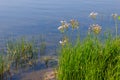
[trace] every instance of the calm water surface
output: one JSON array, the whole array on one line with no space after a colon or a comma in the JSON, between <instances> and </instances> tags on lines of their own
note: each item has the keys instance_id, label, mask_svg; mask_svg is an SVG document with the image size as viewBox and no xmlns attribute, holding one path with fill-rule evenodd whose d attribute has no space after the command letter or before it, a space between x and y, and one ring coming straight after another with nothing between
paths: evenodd
<instances>
[{"instance_id":1,"label":"calm water surface","mask_svg":"<svg viewBox=\"0 0 120 80\"><path fill-rule=\"evenodd\" d=\"M63 20L69 20L73 18L78 20L80 23L80 30L82 34L83 36L85 31L86 32L90 24L93 23L91 19L88 17L89 15L92 11L100 13L97 21L96 22L102 26L102 30L109 29L113 29L111 30L115 31L114 24L113 19L112 21L111 14L114 13L118 13L120 16L120 9L119 4L120 6L120 0L0 0L0 39L4 38L5 37L9 37L12 35L18 36L29 35L37 35L42 34L46 36L46 39L48 43L51 43L56 44L59 42L60 38L60 34L58 30L57 29L60 24L60 21ZM54 45L50 44L52 46L48 46L49 48L49 53L52 52L51 49L56 49L52 47L56 47ZM119 28L119 34L120 32L120 26ZM19 79L14 79L17 80ZM120 25L120 22L119 23Z\"/></svg>"},{"instance_id":2,"label":"calm water surface","mask_svg":"<svg viewBox=\"0 0 120 80\"><path fill-rule=\"evenodd\" d=\"M58 21L65 20L69 20L73 18L79 20L81 25L80 28L81 30L82 28L82 33L86 31L84 30L87 30L92 20L88 17L90 12L95 11L93 12L97 12L103 17L101 20L101 18L96 22L104 27L101 28L106 29L107 27L112 28L113 26L113 22L110 16L112 13L116 13L120 14L120 10L119 6L120 4L120 0L0 0L0 37L8 36L13 35L13 34L17 36L26 35L37 35L41 34L46 35L49 41L55 41L55 38L57 41L55 42L58 42L57 38L59 37L59 32L57 29L57 28L60 24L60 22Z\"/></svg>"}]
</instances>

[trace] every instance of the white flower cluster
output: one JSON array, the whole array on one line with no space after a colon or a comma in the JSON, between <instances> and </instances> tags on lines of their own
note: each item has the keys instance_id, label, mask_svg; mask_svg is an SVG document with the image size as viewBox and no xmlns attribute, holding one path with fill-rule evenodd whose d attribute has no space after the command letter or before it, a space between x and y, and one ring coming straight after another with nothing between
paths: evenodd
<instances>
[{"instance_id":1,"label":"white flower cluster","mask_svg":"<svg viewBox=\"0 0 120 80\"><path fill-rule=\"evenodd\" d=\"M91 12L89 15L89 17L93 18L91 19L96 19L96 18L98 14L97 12ZM117 13L113 13L111 16L115 19L119 16L118 15Z\"/></svg>"},{"instance_id":2,"label":"white flower cluster","mask_svg":"<svg viewBox=\"0 0 120 80\"><path fill-rule=\"evenodd\" d=\"M112 18L115 19L118 17L118 14L114 13L110 16L114 17Z\"/></svg>"},{"instance_id":3,"label":"white flower cluster","mask_svg":"<svg viewBox=\"0 0 120 80\"><path fill-rule=\"evenodd\" d=\"M71 18L70 23L68 23L65 21L61 21L61 26L58 27L58 31L59 29L63 34L65 31L66 30L70 27L68 26L71 26L72 30L80 28L79 27L79 22L76 20L72 19ZM99 34L100 33L102 29L100 25L96 24L92 24L91 26L90 24L89 30L94 32L95 34ZM90 17L95 20L97 17L98 13L96 12L92 12L89 14L89 18ZM62 45L65 45L68 41L68 39L67 38L63 38L63 40L58 42ZM115 21L118 17L118 14L114 13L110 16L112 16ZM116 33L117 31L117 26L116 28Z\"/></svg>"},{"instance_id":4,"label":"white flower cluster","mask_svg":"<svg viewBox=\"0 0 120 80\"><path fill-rule=\"evenodd\" d=\"M75 27L77 30L79 27L79 22L77 20L71 19L70 22L71 26L74 31Z\"/></svg>"},{"instance_id":5,"label":"white flower cluster","mask_svg":"<svg viewBox=\"0 0 120 80\"><path fill-rule=\"evenodd\" d=\"M59 43L63 46L68 42L68 38L66 37L64 37L62 41L59 41Z\"/></svg>"},{"instance_id":6,"label":"white flower cluster","mask_svg":"<svg viewBox=\"0 0 120 80\"><path fill-rule=\"evenodd\" d=\"M79 27L79 22L76 20L72 19L71 18L70 23L68 23L65 21L59 21L61 22L61 26L58 27L58 31L59 30L63 33L65 30L69 28L70 25L72 28L72 30L80 28Z\"/></svg>"},{"instance_id":7,"label":"white flower cluster","mask_svg":"<svg viewBox=\"0 0 120 80\"><path fill-rule=\"evenodd\" d=\"M95 12L91 12L89 16L90 17L93 19L96 19L96 16L99 14Z\"/></svg>"},{"instance_id":8,"label":"white flower cluster","mask_svg":"<svg viewBox=\"0 0 120 80\"><path fill-rule=\"evenodd\" d=\"M71 25L72 30L77 29L78 29L79 25L78 21L73 19L69 21L71 22L69 23L68 23L65 21L61 21L61 26L58 27L58 30L62 33L64 33ZM64 46L68 41L69 40L65 37L60 41L59 42L60 44Z\"/></svg>"},{"instance_id":9,"label":"white flower cluster","mask_svg":"<svg viewBox=\"0 0 120 80\"><path fill-rule=\"evenodd\" d=\"M92 30L95 34L99 34L100 33L102 28L101 27L100 25L96 24L92 24L91 26L90 24L89 30Z\"/></svg>"},{"instance_id":10,"label":"white flower cluster","mask_svg":"<svg viewBox=\"0 0 120 80\"><path fill-rule=\"evenodd\" d=\"M69 25L66 21L61 21L61 26L58 27L58 31L59 29L62 33L66 30L64 29L68 29Z\"/></svg>"}]
</instances>

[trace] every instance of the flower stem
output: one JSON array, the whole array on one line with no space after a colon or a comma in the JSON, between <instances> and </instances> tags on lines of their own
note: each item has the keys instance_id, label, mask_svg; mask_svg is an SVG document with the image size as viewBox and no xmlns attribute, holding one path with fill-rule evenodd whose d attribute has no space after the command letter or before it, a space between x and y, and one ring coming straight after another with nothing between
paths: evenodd
<instances>
[{"instance_id":1,"label":"flower stem","mask_svg":"<svg viewBox=\"0 0 120 80\"><path fill-rule=\"evenodd\" d=\"M118 27L117 20L115 20L115 24L116 30L116 39L117 39Z\"/></svg>"}]
</instances>

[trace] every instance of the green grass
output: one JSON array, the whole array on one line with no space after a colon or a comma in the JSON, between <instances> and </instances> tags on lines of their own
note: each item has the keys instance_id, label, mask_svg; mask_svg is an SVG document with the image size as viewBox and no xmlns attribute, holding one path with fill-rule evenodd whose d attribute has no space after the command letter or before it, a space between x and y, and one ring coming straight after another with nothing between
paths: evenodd
<instances>
[{"instance_id":1,"label":"green grass","mask_svg":"<svg viewBox=\"0 0 120 80\"><path fill-rule=\"evenodd\" d=\"M0 80L4 80L5 79L7 80L11 78L12 76L11 77L11 72L10 72L11 70L17 72L15 71L19 72L20 69L24 69L34 66L34 64L36 64L38 60L38 51L41 46L41 45L39 46L37 45L38 41L36 44L34 40L29 40L25 38L19 38L21 39L13 40L8 40L8 42L6 44L5 50L4 48L3 51L0 51ZM43 43L41 42L40 42L41 44Z\"/></svg>"},{"instance_id":2,"label":"green grass","mask_svg":"<svg viewBox=\"0 0 120 80\"><path fill-rule=\"evenodd\" d=\"M9 62L8 57L5 56L0 54L0 80L4 80L6 77L6 79L10 79L11 78L10 67L10 60ZM6 74L7 74L7 75L6 76Z\"/></svg>"},{"instance_id":3,"label":"green grass","mask_svg":"<svg viewBox=\"0 0 120 80\"><path fill-rule=\"evenodd\" d=\"M71 36L66 34L66 32L68 33L66 29L71 28L75 26L76 28L75 27L72 31L78 28L79 25L75 25L77 21L73 19L68 23L65 21L61 21L61 26L58 27L58 30L61 31L61 29L65 32L62 32L63 36L62 35L62 40L60 41L61 47L59 55L58 73L57 78L59 80L120 80L120 37L118 33L118 22L119 18L117 14L112 14L113 20L114 18L115 28L115 33L116 33L115 37L111 36L111 34L109 33L107 34L106 32L104 36L102 36L103 38L99 37L101 36L99 35L102 29L102 26L95 24L90 25L88 32L88 34L84 39L80 37L79 39L79 37L75 40L70 40L72 39ZM95 21L97 17L98 13L92 12L89 16ZM64 39L64 37L66 37L68 36L69 38ZM67 27L65 26L68 24L69 24Z\"/></svg>"},{"instance_id":4,"label":"green grass","mask_svg":"<svg viewBox=\"0 0 120 80\"><path fill-rule=\"evenodd\" d=\"M69 43L71 42L67 43L64 47L63 45L60 53L59 62L58 76L58 80L119 80L120 78L120 38L115 39L113 38L108 38L103 40L105 41L100 41L100 39L94 38L90 36L89 36L82 41L79 39L78 38L75 42L75 44Z\"/></svg>"},{"instance_id":5,"label":"green grass","mask_svg":"<svg viewBox=\"0 0 120 80\"><path fill-rule=\"evenodd\" d=\"M38 55L38 50L35 45L34 41L30 41L23 38L22 39L14 41L9 41L7 44L7 53L9 57L9 58L12 62L12 66L13 64L12 68L14 66L16 69L21 68L29 64L30 65L34 64L37 59Z\"/></svg>"},{"instance_id":6,"label":"green grass","mask_svg":"<svg viewBox=\"0 0 120 80\"><path fill-rule=\"evenodd\" d=\"M20 70L27 70L37 64L37 63L40 59L37 58L43 58L38 56L40 56L44 55L46 51L46 43L44 38L42 37L44 36L39 35L41 36L39 36L33 37L35 36L29 37L25 37L15 38L17 39L12 38L8 39L6 43L5 44L5 48L4 46L2 50L0 50L0 80L13 80L11 79L12 77L11 73L12 74L15 74L17 72L18 74Z\"/></svg>"}]
</instances>

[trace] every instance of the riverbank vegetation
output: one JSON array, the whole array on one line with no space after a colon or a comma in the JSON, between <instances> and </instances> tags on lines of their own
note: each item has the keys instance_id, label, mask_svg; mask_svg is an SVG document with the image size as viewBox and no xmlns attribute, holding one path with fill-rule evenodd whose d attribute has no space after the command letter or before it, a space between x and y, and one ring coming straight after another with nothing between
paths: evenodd
<instances>
[{"instance_id":1,"label":"riverbank vegetation","mask_svg":"<svg viewBox=\"0 0 120 80\"><path fill-rule=\"evenodd\" d=\"M74 20L71 20L70 23L65 22L67 21L61 21L62 25L58 28L62 34L63 36L61 42L60 40L61 48L59 55L59 59L58 70L57 80L119 80L120 78L120 37L118 34L118 27L117 22L119 18L117 14L112 14L112 16L115 22L115 28L116 36L115 37L109 32L108 32L104 34L104 38L101 38L100 35L102 28L100 25L96 24L92 24L88 30L88 35L83 39L79 36L73 41L74 40L70 40L70 35L69 38L65 31L67 31L68 28L72 28L73 31L74 30L78 28L78 21ZM90 17L94 20L95 20L98 14L98 13L91 12ZM68 33L72 33L72 31L71 32Z\"/></svg>"},{"instance_id":2,"label":"riverbank vegetation","mask_svg":"<svg viewBox=\"0 0 120 80\"><path fill-rule=\"evenodd\" d=\"M11 74L19 73L19 71L23 69L24 71L24 69L28 70L30 68L35 66L33 65L36 65L38 61L38 57L44 54L46 49L45 47L46 47L45 41L41 38L40 38L41 40L39 41L32 38L33 39L28 39L24 37L22 37L22 38L14 40L14 39L12 40L8 40L6 43L5 49L4 47L0 52L1 52L0 55L0 80L12 80L12 76L14 76Z\"/></svg>"},{"instance_id":3,"label":"riverbank vegetation","mask_svg":"<svg viewBox=\"0 0 120 80\"><path fill-rule=\"evenodd\" d=\"M38 60L42 60L44 63L46 68L50 67L49 66L49 61L54 60L58 61L58 65L54 72L50 73L51 77L58 80L119 80L120 78L120 36L118 32L118 27L119 27L117 22L120 20L120 16L116 14L112 14L112 17L115 23L115 35L110 32L102 33L101 33L102 29L101 25L96 23L96 18L98 14L98 13L91 12L89 16L95 23L90 25L86 38L82 38L79 34L80 31L78 30L80 26L80 24L77 20L73 19L68 22L66 21L61 21L61 26L58 27L58 29L61 33L62 34L62 38L59 42L61 46L58 52L58 57L48 56L39 57L42 55L46 53L46 44L45 40L41 38L40 42L33 40L35 39L30 40L25 38L21 38L16 40L7 40L5 48L1 51L0 52L0 80L12 80L12 72L10 71L18 71L21 69L30 67L37 63ZM45 80L49 80L51 78L45 78ZM77 35L75 33L74 35L74 31L78 32ZM100 34L104 34L101 38ZM73 39L73 35L75 36Z\"/></svg>"}]
</instances>

